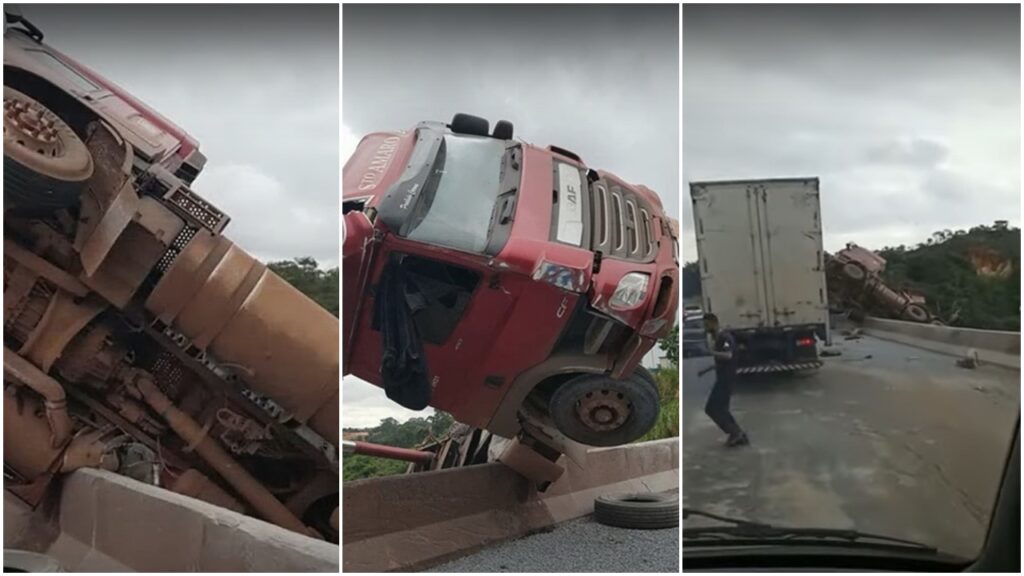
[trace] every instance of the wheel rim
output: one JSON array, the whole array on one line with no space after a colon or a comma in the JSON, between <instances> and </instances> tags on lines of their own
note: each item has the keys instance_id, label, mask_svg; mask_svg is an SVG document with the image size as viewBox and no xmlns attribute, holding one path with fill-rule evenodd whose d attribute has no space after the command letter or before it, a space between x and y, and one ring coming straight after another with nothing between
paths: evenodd
<instances>
[{"instance_id":1,"label":"wheel rim","mask_svg":"<svg viewBox=\"0 0 1024 576\"><path fill-rule=\"evenodd\" d=\"M37 173L65 182L83 182L92 175L93 165L91 156L81 140L62 119L44 105L14 89L5 86L3 109L4 155Z\"/></svg>"},{"instance_id":2,"label":"wheel rim","mask_svg":"<svg viewBox=\"0 0 1024 576\"><path fill-rule=\"evenodd\" d=\"M852 279L857 280L862 280L865 275L863 269L859 266L853 263L849 263L844 266L844 273Z\"/></svg>"},{"instance_id":3,"label":"wheel rim","mask_svg":"<svg viewBox=\"0 0 1024 576\"><path fill-rule=\"evenodd\" d=\"M589 391L580 398L576 406L576 414L580 421L588 428L594 431L602 432L617 429L625 423L632 411L632 404L623 393L607 388Z\"/></svg>"},{"instance_id":4,"label":"wheel rim","mask_svg":"<svg viewBox=\"0 0 1024 576\"><path fill-rule=\"evenodd\" d=\"M54 158L64 155L64 149L57 126L60 119L37 103L24 100L14 97L5 97L3 105L3 126L5 143L11 145L4 150L9 154L17 150L29 155L37 155Z\"/></svg>"}]
</instances>

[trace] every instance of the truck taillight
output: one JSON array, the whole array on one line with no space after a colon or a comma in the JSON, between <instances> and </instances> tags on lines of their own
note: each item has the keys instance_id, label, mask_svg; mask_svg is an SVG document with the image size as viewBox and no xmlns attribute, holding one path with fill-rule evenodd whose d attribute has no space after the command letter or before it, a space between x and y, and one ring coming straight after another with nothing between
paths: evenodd
<instances>
[{"instance_id":1,"label":"truck taillight","mask_svg":"<svg viewBox=\"0 0 1024 576\"><path fill-rule=\"evenodd\" d=\"M809 337L805 337L797 339L796 343L798 347L802 347L813 346L815 342L813 338Z\"/></svg>"}]
</instances>

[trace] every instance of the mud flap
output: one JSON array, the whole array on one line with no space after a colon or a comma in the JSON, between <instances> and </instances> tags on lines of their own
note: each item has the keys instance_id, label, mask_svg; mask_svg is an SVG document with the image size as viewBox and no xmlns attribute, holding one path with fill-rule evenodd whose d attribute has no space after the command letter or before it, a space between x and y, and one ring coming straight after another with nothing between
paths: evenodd
<instances>
[{"instance_id":1,"label":"mud flap","mask_svg":"<svg viewBox=\"0 0 1024 576\"><path fill-rule=\"evenodd\" d=\"M383 271L376 291L373 327L381 332L382 352L381 376L383 385L388 398L409 409L422 410L428 406L431 396L431 388L424 355L423 344L413 320L415 309L421 305L422 297L415 285L408 280L400 256L393 256Z\"/></svg>"}]
</instances>

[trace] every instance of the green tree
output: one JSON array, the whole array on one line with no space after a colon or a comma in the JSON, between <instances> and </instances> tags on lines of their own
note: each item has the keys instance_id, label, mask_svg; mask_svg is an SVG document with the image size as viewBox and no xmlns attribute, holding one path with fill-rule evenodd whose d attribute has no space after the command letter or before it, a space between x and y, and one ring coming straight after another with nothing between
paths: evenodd
<instances>
[{"instance_id":1,"label":"green tree","mask_svg":"<svg viewBox=\"0 0 1024 576\"><path fill-rule=\"evenodd\" d=\"M338 316L340 311L339 296L340 277L338 268L324 269L319 268L317 261L310 257L299 257L290 260L270 262L267 266L294 287L318 303L334 315Z\"/></svg>"},{"instance_id":2,"label":"green tree","mask_svg":"<svg viewBox=\"0 0 1024 576\"><path fill-rule=\"evenodd\" d=\"M893 288L916 290L924 294L929 307L943 319L953 325L973 328L1007 330L1020 330L1020 230L1001 221L993 226L980 225L966 230L943 230L935 232L927 241L912 248L901 246L883 249L878 252L888 262L882 279ZM1008 273L1001 275L989 275L976 269L979 258L990 264L1009 266Z\"/></svg>"},{"instance_id":3,"label":"green tree","mask_svg":"<svg viewBox=\"0 0 1024 576\"><path fill-rule=\"evenodd\" d=\"M698 298L702 295L701 288L701 277L698 262L694 261L683 264L682 273L682 280L683 298L687 300L694 298Z\"/></svg>"},{"instance_id":4,"label":"green tree","mask_svg":"<svg viewBox=\"0 0 1024 576\"><path fill-rule=\"evenodd\" d=\"M405 448L415 448L431 437L439 438L447 432L455 421L447 412L437 411L427 417L415 417L402 422L390 417L382 420L377 426L367 429L367 441L380 444ZM408 466L405 462L358 455L350 455L343 458L343 480L347 481L351 480L404 473Z\"/></svg>"},{"instance_id":5,"label":"green tree","mask_svg":"<svg viewBox=\"0 0 1024 576\"><path fill-rule=\"evenodd\" d=\"M677 323L665 337L658 341L658 346L665 354L666 358L670 361L671 365L678 369L679 365L679 326Z\"/></svg>"}]
</instances>

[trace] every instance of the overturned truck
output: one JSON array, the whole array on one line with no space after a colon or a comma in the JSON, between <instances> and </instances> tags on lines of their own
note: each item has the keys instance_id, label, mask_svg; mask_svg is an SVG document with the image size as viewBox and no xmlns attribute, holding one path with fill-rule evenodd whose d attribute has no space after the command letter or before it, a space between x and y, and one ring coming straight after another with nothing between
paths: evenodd
<instances>
[{"instance_id":1,"label":"overturned truck","mask_svg":"<svg viewBox=\"0 0 1024 576\"><path fill-rule=\"evenodd\" d=\"M422 122L410 131L376 133L365 136L344 167L343 322L343 370L384 388L389 398L411 409L439 408L473 429L485 430L513 441L498 459L531 477L548 482L560 472L553 463L571 442L599 447L630 443L651 428L658 414L658 391L651 374L639 364L643 355L671 329L676 317L678 280L677 222L666 214L658 196L646 186L629 184L613 174L588 167L577 154L555 146L538 147L514 138L512 123L499 120L491 132L487 119L457 113L450 123Z\"/></svg>"},{"instance_id":2,"label":"overturned truck","mask_svg":"<svg viewBox=\"0 0 1024 576\"><path fill-rule=\"evenodd\" d=\"M229 217L190 189L205 163L197 142L177 126L96 73L43 43L40 31L18 17L4 36L4 489L35 507L55 492L48 489L62 474L84 467L102 468L263 519L297 532L337 542L338 320L223 235Z\"/></svg>"},{"instance_id":3,"label":"overturned truck","mask_svg":"<svg viewBox=\"0 0 1024 576\"><path fill-rule=\"evenodd\" d=\"M882 277L887 261L876 253L849 242L846 247L833 255L826 255L826 272L830 303L833 308L849 313L854 320L861 320L868 314L916 322L942 324L941 320L932 314L926 305L923 295L904 289L896 289L885 283Z\"/></svg>"}]
</instances>

